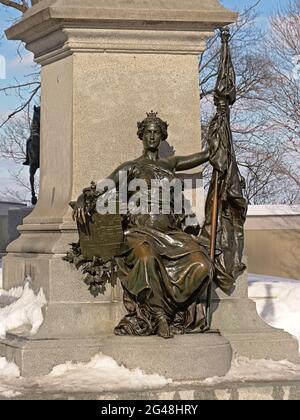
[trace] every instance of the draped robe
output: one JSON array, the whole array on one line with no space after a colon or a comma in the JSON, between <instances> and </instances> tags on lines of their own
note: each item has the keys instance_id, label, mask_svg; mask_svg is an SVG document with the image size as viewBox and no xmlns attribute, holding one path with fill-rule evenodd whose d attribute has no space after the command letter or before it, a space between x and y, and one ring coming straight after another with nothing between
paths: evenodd
<instances>
[{"instance_id":1,"label":"draped robe","mask_svg":"<svg viewBox=\"0 0 300 420\"><path fill-rule=\"evenodd\" d=\"M170 214L162 214L163 198L159 195L159 214L152 214L149 208L148 214L136 214L129 212L127 216L127 229L125 233L125 246L121 255L117 258L118 272L124 291L124 303L128 313L116 328L116 334L142 335L154 335L160 317L166 317L169 323L183 332L195 329L203 320L203 314L197 305L198 297L205 292L213 276L213 265L205 249L200 245L196 239L183 231L181 225L185 214L174 214L174 201L175 197L173 192L170 201ZM162 167L156 162L147 163L136 161L129 175L128 180L137 179L145 181L149 188L141 199L150 205L150 195L151 180L166 180L170 182L177 178L176 174ZM130 192L128 197L130 201Z\"/></svg>"}]
</instances>

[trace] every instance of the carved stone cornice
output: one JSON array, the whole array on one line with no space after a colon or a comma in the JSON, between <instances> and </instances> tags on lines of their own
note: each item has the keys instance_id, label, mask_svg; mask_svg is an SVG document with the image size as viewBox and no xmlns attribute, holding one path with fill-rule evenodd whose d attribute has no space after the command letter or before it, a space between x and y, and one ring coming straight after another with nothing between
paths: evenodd
<instances>
[{"instance_id":1,"label":"carved stone cornice","mask_svg":"<svg viewBox=\"0 0 300 420\"><path fill-rule=\"evenodd\" d=\"M211 32L200 32L155 31L108 29L76 28L64 27L56 30L45 36L27 44L27 48L34 53L36 61L42 64L47 64L58 59L63 58L76 52L125 53L146 53L181 54L198 55L204 48L204 42L205 38L210 36Z\"/></svg>"},{"instance_id":2,"label":"carved stone cornice","mask_svg":"<svg viewBox=\"0 0 300 420\"><path fill-rule=\"evenodd\" d=\"M217 0L161 0L65 0L41 0L24 14L22 19L6 31L7 37L11 39L24 41L28 49L34 53L36 61L45 64L75 52L111 52L142 53L199 54L203 49L203 42L216 28L233 22L236 18L236 13L230 11L221 6Z\"/></svg>"}]
</instances>

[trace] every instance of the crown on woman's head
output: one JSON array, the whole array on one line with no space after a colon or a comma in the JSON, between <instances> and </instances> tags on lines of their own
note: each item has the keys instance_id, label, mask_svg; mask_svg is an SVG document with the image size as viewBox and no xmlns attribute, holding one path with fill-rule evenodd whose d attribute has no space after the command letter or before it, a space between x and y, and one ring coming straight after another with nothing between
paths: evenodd
<instances>
[{"instance_id":1,"label":"crown on woman's head","mask_svg":"<svg viewBox=\"0 0 300 420\"><path fill-rule=\"evenodd\" d=\"M168 138L168 123L164 121L158 117L158 113L152 110L148 113L147 114L146 112L147 116L142 122L138 122L137 125L139 132L138 130L138 135L141 139L142 133L147 124L152 124L150 123L158 124L161 129L163 133L163 136L165 140Z\"/></svg>"},{"instance_id":2,"label":"crown on woman's head","mask_svg":"<svg viewBox=\"0 0 300 420\"><path fill-rule=\"evenodd\" d=\"M157 123L160 125L164 125L166 129L168 127L168 123L161 120L158 116L158 112L154 112L152 109L149 113L147 111L147 114L146 112L147 118L142 121L137 123L138 128L141 128L141 126L146 124L147 123Z\"/></svg>"},{"instance_id":3,"label":"crown on woman's head","mask_svg":"<svg viewBox=\"0 0 300 420\"><path fill-rule=\"evenodd\" d=\"M152 109L150 113L146 113L149 118L156 118L158 114L158 113L153 111Z\"/></svg>"}]
</instances>

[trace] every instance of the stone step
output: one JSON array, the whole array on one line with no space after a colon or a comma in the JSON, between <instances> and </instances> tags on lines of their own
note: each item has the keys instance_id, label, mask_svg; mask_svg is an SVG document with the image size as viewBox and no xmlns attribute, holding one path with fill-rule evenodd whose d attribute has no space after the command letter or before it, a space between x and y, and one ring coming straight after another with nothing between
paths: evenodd
<instances>
[{"instance_id":1,"label":"stone step","mask_svg":"<svg viewBox=\"0 0 300 420\"><path fill-rule=\"evenodd\" d=\"M300 381L281 381L279 382L255 382L233 383L229 382L212 386L205 386L196 382L184 383L176 383L161 389L156 390L112 392L50 392L45 389L37 388L24 388L24 392L18 389L21 394L13 399L18 400L74 400L123 401L154 401L153 404L159 405L161 401L192 401L215 400L300 400ZM0 400L5 400L6 398L0 395Z\"/></svg>"}]
</instances>

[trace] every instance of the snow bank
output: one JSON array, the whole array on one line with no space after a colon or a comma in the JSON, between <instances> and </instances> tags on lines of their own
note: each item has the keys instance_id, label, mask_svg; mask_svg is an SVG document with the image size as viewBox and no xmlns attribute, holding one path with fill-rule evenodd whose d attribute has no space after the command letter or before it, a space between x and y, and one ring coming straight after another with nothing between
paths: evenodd
<instances>
[{"instance_id":1,"label":"snow bank","mask_svg":"<svg viewBox=\"0 0 300 420\"><path fill-rule=\"evenodd\" d=\"M100 391L153 389L163 387L172 382L157 374L149 375L144 374L140 369L131 371L123 366L119 366L116 361L109 357L102 354L98 354L88 363L76 363L67 362L66 364L55 367L51 373L47 376L38 380L38 385L49 389L53 388L60 391L74 391L75 388L77 392L91 391L102 392Z\"/></svg>"},{"instance_id":2,"label":"snow bank","mask_svg":"<svg viewBox=\"0 0 300 420\"><path fill-rule=\"evenodd\" d=\"M14 398L20 395L21 395L21 393L15 390L15 383L9 384L6 383L8 380L16 382L16 378L20 378L20 373L19 369L14 363L10 363L4 358L0 358L0 396L9 399Z\"/></svg>"},{"instance_id":3,"label":"snow bank","mask_svg":"<svg viewBox=\"0 0 300 420\"><path fill-rule=\"evenodd\" d=\"M268 324L276 328L283 329L296 337L300 342L300 281L279 278L266 276L249 275L249 297L256 302L257 311L263 320Z\"/></svg>"},{"instance_id":4,"label":"snow bank","mask_svg":"<svg viewBox=\"0 0 300 420\"><path fill-rule=\"evenodd\" d=\"M23 290L24 290L23 287L19 287L17 288L13 288L8 291L0 289L0 297L9 297L13 298L18 299L22 296Z\"/></svg>"},{"instance_id":5,"label":"snow bank","mask_svg":"<svg viewBox=\"0 0 300 420\"><path fill-rule=\"evenodd\" d=\"M231 369L225 377L213 377L200 382L205 385L214 385L219 383L230 382L262 381L278 381L291 380L300 381L300 365L296 365L286 361L280 361L280 362L268 360L251 360L245 357L236 357L232 363Z\"/></svg>"},{"instance_id":6,"label":"snow bank","mask_svg":"<svg viewBox=\"0 0 300 420\"><path fill-rule=\"evenodd\" d=\"M6 388L4 388L0 386L0 395L5 398L7 399L11 399L21 395L21 393L19 392L14 391Z\"/></svg>"},{"instance_id":7,"label":"snow bank","mask_svg":"<svg viewBox=\"0 0 300 420\"><path fill-rule=\"evenodd\" d=\"M255 275L249 274L249 297L256 302L257 312L264 321L275 328L283 329L296 337L300 341L300 281L267 276ZM210 378L201 382L205 385L212 385L225 382L263 381L300 380L300 365L295 365L287 361L283 361L277 362L269 360L251 360L245 357L236 357L233 361L231 369L225 377L218 377Z\"/></svg>"},{"instance_id":8,"label":"snow bank","mask_svg":"<svg viewBox=\"0 0 300 420\"><path fill-rule=\"evenodd\" d=\"M20 372L18 367L13 363L8 362L5 358L0 358L0 377L14 377L12 378L20 377Z\"/></svg>"},{"instance_id":9,"label":"snow bank","mask_svg":"<svg viewBox=\"0 0 300 420\"><path fill-rule=\"evenodd\" d=\"M24 288L13 289L8 292L2 292L2 297L5 296L15 297L17 300L9 305L2 308L0 308L0 338L5 338L7 332L21 327L25 325L30 325L31 327L29 334L32 335L36 334L43 322L42 307L47 303L42 289L36 296L34 292L30 287L30 282L26 281Z\"/></svg>"}]
</instances>

